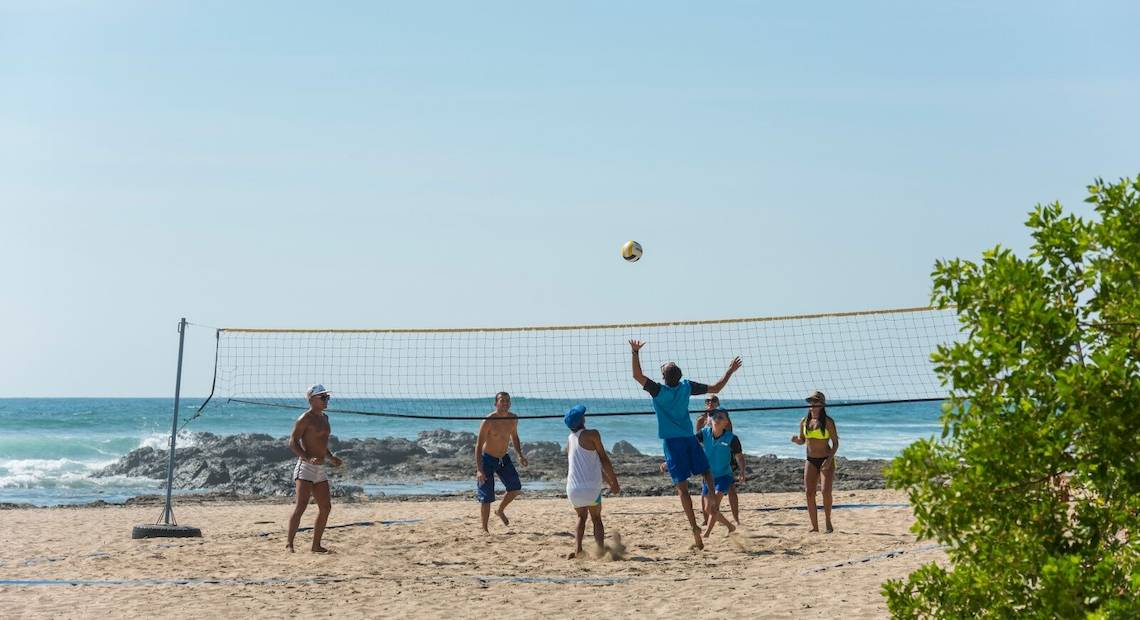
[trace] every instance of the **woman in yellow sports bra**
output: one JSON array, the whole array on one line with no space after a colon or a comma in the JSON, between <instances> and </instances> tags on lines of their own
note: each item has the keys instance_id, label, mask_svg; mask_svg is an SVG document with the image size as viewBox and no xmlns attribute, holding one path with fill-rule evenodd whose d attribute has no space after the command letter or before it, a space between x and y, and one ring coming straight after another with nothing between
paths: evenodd
<instances>
[{"instance_id":1,"label":"woman in yellow sports bra","mask_svg":"<svg viewBox=\"0 0 1140 620\"><path fill-rule=\"evenodd\" d=\"M807 444L807 455L805 463L804 476L808 512L811 524L811 531L818 531L816 494L819 478L822 477L822 490L827 534L833 531L831 520L832 498L832 486L835 469L834 458L839 446L839 439L834 422L826 413L826 397L821 391L815 391L805 399L809 404L809 414L801 419L799 433L791 437L791 441L799 445Z\"/></svg>"}]
</instances>

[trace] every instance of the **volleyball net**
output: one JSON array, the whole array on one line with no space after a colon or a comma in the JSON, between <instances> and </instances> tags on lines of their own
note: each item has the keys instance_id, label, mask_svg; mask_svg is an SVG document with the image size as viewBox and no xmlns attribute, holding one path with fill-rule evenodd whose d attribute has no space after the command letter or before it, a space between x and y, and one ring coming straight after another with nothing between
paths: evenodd
<instances>
[{"instance_id":1,"label":"volleyball net","mask_svg":"<svg viewBox=\"0 0 1140 620\"><path fill-rule=\"evenodd\" d=\"M962 338L954 309L912 308L905 309L778 317L631 324L493 328L397 329L296 329L218 328L213 403L306 409L305 387L321 382L334 393L328 412L413 418L478 419L487 414L497 391L512 394L512 411L524 418L560 417L570 405L586 404L592 416L650 413L647 397L632 377L629 339L646 341L640 355L645 375L660 382L660 365L675 361L688 379L705 383L718 381L735 355L745 362L719 396L730 411L757 411L803 407L803 397L817 388L825 393L831 406L943 400L950 391L936 375L930 358L936 347Z\"/></svg>"}]
</instances>

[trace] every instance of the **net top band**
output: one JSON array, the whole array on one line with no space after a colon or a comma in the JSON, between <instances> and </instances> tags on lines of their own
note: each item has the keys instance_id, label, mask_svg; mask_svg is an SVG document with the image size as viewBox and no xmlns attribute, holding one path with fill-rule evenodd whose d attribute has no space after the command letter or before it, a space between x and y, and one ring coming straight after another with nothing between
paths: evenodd
<instances>
[{"instance_id":1,"label":"net top band","mask_svg":"<svg viewBox=\"0 0 1140 620\"><path fill-rule=\"evenodd\" d=\"M422 328L264 328L230 327L217 328L219 332L240 333L452 333L487 332L520 332L647 328L712 325L835 318L928 312L940 310L944 308L926 306L894 309L887 309L763 317L737 318L705 320L603 324L588 324L514 327Z\"/></svg>"}]
</instances>

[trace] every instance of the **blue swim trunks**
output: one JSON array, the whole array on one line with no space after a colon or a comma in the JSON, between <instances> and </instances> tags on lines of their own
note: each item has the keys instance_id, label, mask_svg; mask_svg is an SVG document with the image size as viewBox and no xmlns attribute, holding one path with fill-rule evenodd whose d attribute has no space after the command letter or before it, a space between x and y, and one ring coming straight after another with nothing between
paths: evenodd
<instances>
[{"instance_id":1,"label":"blue swim trunks","mask_svg":"<svg viewBox=\"0 0 1140 620\"><path fill-rule=\"evenodd\" d=\"M731 475L714 478L714 488L717 493L723 494L727 494L731 486L735 483L735 479ZM709 495L709 490L706 482L702 482L702 495Z\"/></svg>"},{"instance_id":2,"label":"blue swim trunks","mask_svg":"<svg viewBox=\"0 0 1140 620\"><path fill-rule=\"evenodd\" d=\"M477 484L477 500L481 503L492 503L495 498L495 475L498 475L507 491L516 491L521 490L521 481L509 454L504 454L502 458L496 458L484 452L482 456L482 468L485 476L483 484Z\"/></svg>"},{"instance_id":3,"label":"blue swim trunks","mask_svg":"<svg viewBox=\"0 0 1140 620\"><path fill-rule=\"evenodd\" d=\"M678 484L694 475L702 475L710 470L709 463L703 449L693 435L688 436L663 439L663 447L667 468L674 484Z\"/></svg>"}]
</instances>

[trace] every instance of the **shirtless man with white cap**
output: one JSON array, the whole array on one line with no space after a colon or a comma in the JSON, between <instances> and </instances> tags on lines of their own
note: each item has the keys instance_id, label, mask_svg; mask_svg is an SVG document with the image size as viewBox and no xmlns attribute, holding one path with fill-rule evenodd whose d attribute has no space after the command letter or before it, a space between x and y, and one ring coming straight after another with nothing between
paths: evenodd
<instances>
[{"instance_id":1,"label":"shirtless man with white cap","mask_svg":"<svg viewBox=\"0 0 1140 620\"><path fill-rule=\"evenodd\" d=\"M307 507L311 495L315 498L319 511L315 524L311 550L315 553L327 553L328 549L321 546L321 539L331 508L331 498L328 478L324 471L325 461L339 467L343 462L328 450L328 440L332 430L325 412L331 394L322 384L315 384L305 392L310 407L297 420L289 440L289 448L299 457L293 472L295 483L296 504L290 519L287 540L288 552L294 552L294 540L301 518Z\"/></svg>"}]
</instances>

